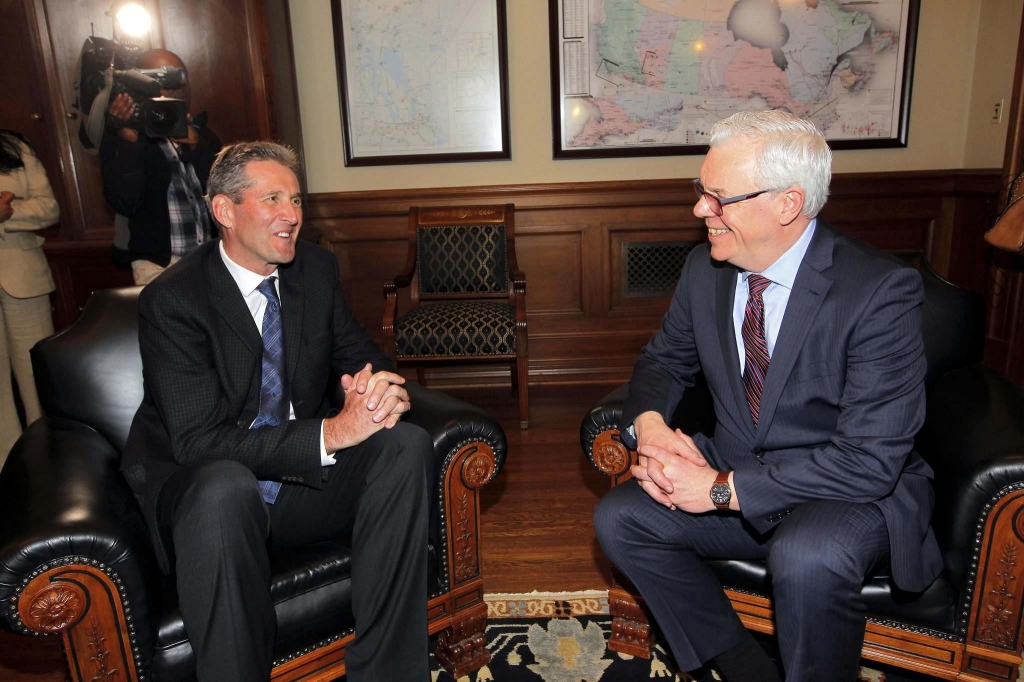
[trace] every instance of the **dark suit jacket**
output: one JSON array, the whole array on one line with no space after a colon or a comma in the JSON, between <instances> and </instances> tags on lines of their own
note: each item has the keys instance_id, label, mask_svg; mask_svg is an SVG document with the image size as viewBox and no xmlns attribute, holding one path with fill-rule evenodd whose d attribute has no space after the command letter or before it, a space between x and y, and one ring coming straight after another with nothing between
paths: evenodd
<instances>
[{"instance_id":1,"label":"dark suit jacket","mask_svg":"<svg viewBox=\"0 0 1024 682\"><path fill-rule=\"evenodd\" d=\"M297 418L279 426L248 429L258 413L262 365L262 337L219 252L219 239L202 245L144 289L139 297L139 330L145 394L131 426L121 468L142 504L163 570L168 570L167 556L158 531L155 514L157 497L166 479L182 466L221 459L232 459L247 465L260 480L275 480L321 488L323 479L320 455L320 428L341 375L354 373L370 361L375 369L393 366L353 316L341 292L336 259L329 252L300 240L294 262L278 269L290 398Z\"/></svg>"},{"instance_id":2,"label":"dark suit jacket","mask_svg":"<svg viewBox=\"0 0 1024 682\"><path fill-rule=\"evenodd\" d=\"M924 290L919 274L885 254L846 237L820 219L794 283L772 356L756 428L745 400L732 315L738 269L711 259L708 244L690 253L663 325L636 362L621 423L630 424L644 411L657 411L669 422L684 391L702 371L712 393L717 422L714 438L694 437L695 443L717 470L735 470L734 481L743 516L759 533L769 533L794 507L811 500L828 499L877 504L885 519L890 537L892 575L898 587L916 592L927 587L942 570L941 554L929 524L933 506L932 469L911 448L925 415L925 362L920 313Z\"/></svg>"}]
</instances>

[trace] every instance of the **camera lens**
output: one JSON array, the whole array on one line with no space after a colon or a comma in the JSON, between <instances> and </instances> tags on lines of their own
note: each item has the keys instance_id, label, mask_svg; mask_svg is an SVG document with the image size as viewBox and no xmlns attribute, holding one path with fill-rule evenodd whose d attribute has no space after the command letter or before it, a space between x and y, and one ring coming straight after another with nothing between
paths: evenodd
<instances>
[{"instance_id":1,"label":"camera lens","mask_svg":"<svg viewBox=\"0 0 1024 682\"><path fill-rule=\"evenodd\" d=\"M184 137L188 135L187 103L181 100L166 98L152 98L143 102L142 109L142 118L145 134L151 137Z\"/></svg>"},{"instance_id":2,"label":"camera lens","mask_svg":"<svg viewBox=\"0 0 1024 682\"><path fill-rule=\"evenodd\" d=\"M174 129L176 121L175 112L165 104L159 103L151 107L148 112L148 116L146 122L150 128L161 135L166 136Z\"/></svg>"}]
</instances>

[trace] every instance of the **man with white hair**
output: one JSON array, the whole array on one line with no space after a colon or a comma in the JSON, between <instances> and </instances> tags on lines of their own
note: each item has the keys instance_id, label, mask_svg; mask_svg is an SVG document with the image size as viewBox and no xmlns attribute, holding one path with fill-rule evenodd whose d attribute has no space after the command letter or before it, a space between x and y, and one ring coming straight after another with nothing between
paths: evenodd
<instances>
[{"instance_id":1,"label":"man with white hair","mask_svg":"<svg viewBox=\"0 0 1024 682\"><path fill-rule=\"evenodd\" d=\"M621 421L623 441L640 453L631 482L610 490L595 511L595 527L604 552L640 591L681 667L690 670L712 662L729 682L779 679L778 670L740 622L717 580L701 559L765 559L771 576L779 645L786 681L855 681L865 627L865 607L859 595L866 576L887 566L897 588L921 592L939 575L943 562L929 522L933 505L932 470L911 448L925 414L925 360L921 330L922 281L918 273L885 254L844 236L817 215L827 199L832 157L823 136L810 123L780 111L738 113L716 125L696 186L694 214L706 222L709 241L689 254L663 325L637 359ZM683 395L702 372L711 390L717 422L713 437L685 435L667 425Z\"/></svg>"}]
</instances>

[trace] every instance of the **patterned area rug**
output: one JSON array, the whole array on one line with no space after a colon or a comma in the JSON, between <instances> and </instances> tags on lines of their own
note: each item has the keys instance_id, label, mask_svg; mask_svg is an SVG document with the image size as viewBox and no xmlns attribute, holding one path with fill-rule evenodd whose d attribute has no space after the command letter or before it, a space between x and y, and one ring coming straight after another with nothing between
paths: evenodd
<instances>
[{"instance_id":1,"label":"patterned area rug","mask_svg":"<svg viewBox=\"0 0 1024 682\"><path fill-rule=\"evenodd\" d=\"M607 649L611 620L609 615L606 590L573 593L492 594L486 597L488 608L487 638L493 661L475 673L455 680L431 660L432 682L713 682L720 679L713 670L696 671L693 676L679 671L670 655L658 644L649 660L627 656ZM863 666L860 677L862 682L923 682L935 679L872 665L871 669ZM773 642L765 637L761 643L772 653Z\"/></svg>"}]
</instances>

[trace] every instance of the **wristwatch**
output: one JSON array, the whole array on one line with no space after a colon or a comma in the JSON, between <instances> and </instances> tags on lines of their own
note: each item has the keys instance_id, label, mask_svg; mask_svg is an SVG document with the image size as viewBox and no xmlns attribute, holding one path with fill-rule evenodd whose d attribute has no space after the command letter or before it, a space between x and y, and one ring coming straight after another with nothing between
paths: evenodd
<instances>
[{"instance_id":1,"label":"wristwatch","mask_svg":"<svg viewBox=\"0 0 1024 682\"><path fill-rule=\"evenodd\" d=\"M728 481L730 473L729 471L719 472L713 484L710 489L710 499L718 510L728 510L732 496L732 491Z\"/></svg>"}]
</instances>

